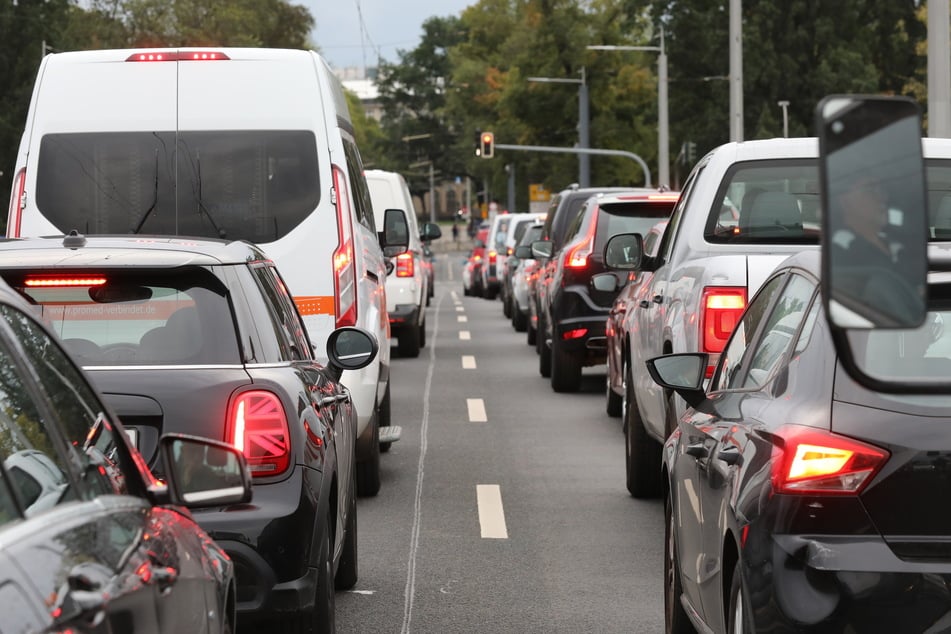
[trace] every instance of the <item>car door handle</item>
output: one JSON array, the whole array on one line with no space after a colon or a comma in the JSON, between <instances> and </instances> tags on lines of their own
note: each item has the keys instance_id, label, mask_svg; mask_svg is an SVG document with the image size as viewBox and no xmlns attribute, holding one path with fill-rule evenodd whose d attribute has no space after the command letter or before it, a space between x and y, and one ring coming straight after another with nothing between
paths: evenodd
<instances>
[{"instance_id":1,"label":"car door handle","mask_svg":"<svg viewBox=\"0 0 951 634\"><path fill-rule=\"evenodd\" d=\"M658 304L662 304L664 299L662 295L654 295L652 299L653 303Z\"/></svg>"},{"instance_id":2,"label":"car door handle","mask_svg":"<svg viewBox=\"0 0 951 634\"><path fill-rule=\"evenodd\" d=\"M176 583L178 576L178 570L170 566L158 566L152 569L152 578L161 592L165 593Z\"/></svg>"},{"instance_id":3,"label":"car door handle","mask_svg":"<svg viewBox=\"0 0 951 634\"><path fill-rule=\"evenodd\" d=\"M346 394L338 394L321 398L318 404L320 406L327 406L338 402L345 401L350 397Z\"/></svg>"},{"instance_id":4,"label":"car door handle","mask_svg":"<svg viewBox=\"0 0 951 634\"><path fill-rule=\"evenodd\" d=\"M367 270L364 275L369 279L375 282L379 283L379 276L375 273L371 271Z\"/></svg>"},{"instance_id":5,"label":"car door handle","mask_svg":"<svg viewBox=\"0 0 951 634\"><path fill-rule=\"evenodd\" d=\"M717 454L717 458L731 466L741 462L742 455L738 448L729 448L722 450Z\"/></svg>"},{"instance_id":6,"label":"car door handle","mask_svg":"<svg viewBox=\"0 0 951 634\"><path fill-rule=\"evenodd\" d=\"M708 457L709 453L707 448L704 443L700 442L702 443L690 444L685 447L684 452L688 455L698 458L702 459Z\"/></svg>"}]
</instances>

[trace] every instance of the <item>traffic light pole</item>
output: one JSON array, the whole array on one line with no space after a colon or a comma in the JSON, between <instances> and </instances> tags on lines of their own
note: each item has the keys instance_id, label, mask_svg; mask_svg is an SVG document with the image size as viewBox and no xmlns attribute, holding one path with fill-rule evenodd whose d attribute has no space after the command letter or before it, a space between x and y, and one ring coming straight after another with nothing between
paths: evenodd
<instances>
[{"instance_id":1,"label":"traffic light pole","mask_svg":"<svg viewBox=\"0 0 951 634\"><path fill-rule=\"evenodd\" d=\"M592 155L621 156L630 158L639 164L643 171L645 187L651 187L651 174L649 168L644 160L638 155L634 153L621 150L609 149L587 148L582 148L574 147L570 148L547 146L521 145L515 145L495 143L495 149L500 150L509 150L556 153L570 153L582 155Z\"/></svg>"}]
</instances>

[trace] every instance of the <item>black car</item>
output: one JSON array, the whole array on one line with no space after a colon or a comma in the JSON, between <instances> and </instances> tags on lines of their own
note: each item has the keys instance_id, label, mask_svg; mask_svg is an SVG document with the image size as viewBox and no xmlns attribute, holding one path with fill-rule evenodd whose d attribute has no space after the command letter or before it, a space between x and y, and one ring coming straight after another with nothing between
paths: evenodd
<instances>
[{"instance_id":1,"label":"black car","mask_svg":"<svg viewBox=\"0 0 951 634\"><path fill-rule=\"evenodd\" d=\"M196 512L195 519L221 545L234 563L237 591L233 599L241 621L275 617L288 621L288 631L331 631L334 623L334 588L351 588L357 581L355 454L356 417L347 389L337 382L341 370L362 368L377 353L377 342L365 332L351 327L335 330L328 342L329 369L318 363L295 305L276 268L260 249L246 242L156 237L86 237L74 235L56 239L7 240L0 252L0 273L60 336L121 419L134 443L159 477L166 477L159 459L159 436L172 431L224 441L241 449L252 473L254 504Z\"/></svg>"},{"instance_id":2,"label":"black car","mask_svg":"<svg viewBox=\"0 0 951 634\"><path fill-rule=\"evenodd\" d=\"M703 388L706 354L674 354L647 362L655 381L683 396L690 406L665 444L663 463L666 505L666 612L668 632L692 631L688 618L703 632L946 632L951 606L951 507L946 503L951 478L951 394L891 393L863 387L846 372L836 350L819 291L820 254L811 250L790 258L765 281L735 328L707 389ZM951 376L951 338L944 326L951 318L946 299L943 308L930 312L920 329L855 331L849 334L857 360L880 380Z\"/></svg>"},{"instance_id":3,"label":"black car","mask_svg":"<svg viewBox=\"0 0 951 634\"><path fill-rule=\"evenodd\" d=\"M36 318L30 305L0 281L0 560L0 584L4 597L0 628L5 632L179 632L232 633L235 627L235 582L232 562L197 524L186 509L250 502L251 485L244 458L233 448L219 442L174 435L153 438L156 465L161 465L164 480L158 482L127 438L126 431L49 328Z\"/></svg>"},{"instance_id":4,"label":"black car","mask_svg":"<svg viewBox=\"0 0 951 634\"><path fill-rule=\"evenodd\" d=\"M620 233L635 232L645 233L658 222L668 218L679 197L677 193L650 191L633 192L590 197L566 231L564 242L559 250L553 251L554 242L547 240L536 241L533 245L540 255L550 254L548 288L540 295L538 307L539 337L542 341L539 367L542 376L550 377L552 388L557 392L576 391L580 385L583 367L607 363L606 321L619 289L618 282L604 287L594 282L595 277L608 271L604 264L604 250L609 238Z\"/></svg>"}]
</instances>

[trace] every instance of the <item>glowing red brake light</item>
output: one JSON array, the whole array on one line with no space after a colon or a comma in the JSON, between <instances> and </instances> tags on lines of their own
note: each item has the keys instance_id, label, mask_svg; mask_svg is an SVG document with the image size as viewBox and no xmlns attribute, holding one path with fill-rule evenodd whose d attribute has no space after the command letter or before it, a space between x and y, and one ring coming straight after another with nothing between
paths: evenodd
<instances>
[{"instance_id":1,"label":"glowing red brake light","mask_svg":"<svg viewBox=\"0 0 951 634\"><path fill-rule=\"evenodd\" d=\"M230 59L227 55L219 51L141 51L131 55L125 60L128 62L155 62L178 61L221 61Z\"/></svg>"},{"instance_id":2,"label":"glowing red brake light","mask_svg":"<svg viewBox=\"0 0 951 634\"><path fill-rule=\"evenodd\" d=\"M412 253L402 253L397 256L396 261L396 277L413 277L414 273L414 258Z\"/></svg>"},{"instance_id":3,"label":"glowing red brake light","mask_svg":"<svg viewBox=\"0 0 951 634\"><path fill-rule=\"evenodd\" d=\"M287 470L290 464L290 449L291 441L288 424L282 403L277 395L268 391L256 390L241 393L234 399L229 410L227 439L244 454L252 476L271 476L280 474Z\"/></svg>"},{"instance_id":4,"label":"glowing red brake light","mask_svg":"<svg viewBox=\"0 0 951 634\"><path fill-rule=\"evenodd\" d=\"M14 193L11 199L8 212L7 233L7 237L20 237L21 228L22 212L25 205L25 191L26 171L25 168L19 171L15 178L13 190Z\"/></svg>"},{"instance_id":5,"label":"glowing red brake light","mask_svg":"<svg viewBox=\"0 0 951 634\"><path fill-rule=\"evenodd\" d=\"M27 277L23 284L28 287L78 287L99 286L104 285L108 280L102 276L86 276L84 277Z\"/></svg>"},{"instance_id":6,"label":"glowing red brake light","mask_svg":"<svg viewBox=\"0 0 951 634\"><path fill-rule=\"evenodd\" d=\"M591 252L592 239L589 235L585 240L569 249L566 253L564 267L571 269L577 269L587 267L587 259Z\"/></svg>"},{"instance_id":7,"label":"glowing red brake light","mask_svg":"<svg viewBox=\"0 0 951 634\"><path fill-rule=\"evenodd\" d=\"M706 287L702 295L700 308L701 312L700 325L702 351L714 354L722 352L729 337L742 314L746 304L746 287Z\"/></svg>"},{"instance_id":8,"label":"glowing red brake light","mask_svg":"<svg viewBox=\"0 0 951 634\"><path fill-rule=\"evenodd\" d=\"M777 443L773 450L772 485L777 493L804 495L854 495L859 493L886 462L891 454L887 450L862 442L819 429L794 426L786 426L777 430L775 437Z\"/></svg>"},{"instance_id":9,"label":"glowing red brake light","mask_svg":"<svg viewBox=\"0 0 951 634\"><path fill-rule=\"evenodd\" d=\"M350 201L346 180L340 167L334 165L333 170L334 194L333 201L336 207L338 236L338 246L333 253L332 262L334 272L336 327L357 325L357 295L353 235Z\"/></svg>"}]
</instances>

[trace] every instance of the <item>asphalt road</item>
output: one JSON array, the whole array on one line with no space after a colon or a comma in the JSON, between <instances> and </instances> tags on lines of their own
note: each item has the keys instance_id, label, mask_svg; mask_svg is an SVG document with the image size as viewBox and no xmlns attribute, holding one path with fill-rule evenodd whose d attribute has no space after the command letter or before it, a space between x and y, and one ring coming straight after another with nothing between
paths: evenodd
<instances>
[{"instance_id":1,"label":"asphalt road","mask_svg":"<svg viewBox=\"0 0 951 634\"><path fill-rule=\"evenodd\" d=\"M638 501L628 495L624 485L623 436L619 421L605 414L604 366L586 369L581 393L556 395L538 373L536 353L503 315L501 302L463 296L460 278L461 252L438 254L435 296L428 311L426 345L417 359L400 359L394 348L392 374L393 423L403 426L403 436L382 459L382 488L378 496L358 501L359 582L352 591L336 593L337 631L347 633L663 632L663 509L660 500Z\"/></svg>"}]
</instances>

